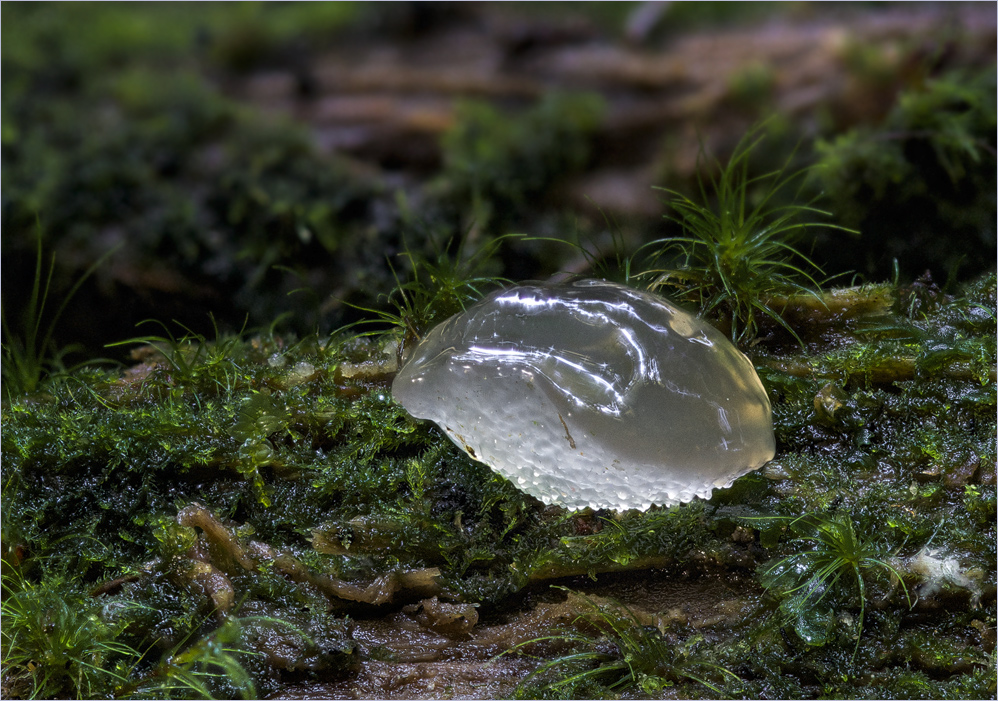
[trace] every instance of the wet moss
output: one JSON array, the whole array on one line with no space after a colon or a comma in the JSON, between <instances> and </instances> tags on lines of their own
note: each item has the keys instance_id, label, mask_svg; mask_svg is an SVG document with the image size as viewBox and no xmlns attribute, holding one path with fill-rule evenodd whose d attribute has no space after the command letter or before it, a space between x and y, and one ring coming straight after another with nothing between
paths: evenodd
<instances>
[{"instance_id":1,"label":"wet moss","mask_svg":"<svg viewBox=\"0 0 998 701\"><path fill-rule=\"evenodd\" d=\"M398 325L419 333L480 292L457 251L472 240L486 259L481 280L556 268L556 257L530 266L495 248L496 235L525 222L542 231L533 202L553 199L561 177L585 167L603 111L593 96L556 94L532 106L467 103L441 144L442 168L430 187L394 192L377 173L320 152L306 132L252 114L221 91L226 77L256 66L295 63L285 41L306 15L310 38L333 31L354 9L290 4L187 13L162 6L141 12L41 5L4 8L3 223L8 234L41 225L62 266L83 270L115 240L130 244L111 278L128 288L128 306L100 324L74 312L63 318L97 330L99 343L131 333L136 319L177 317L212 341L179 327L153 328L126 370L85 368L10 391L0 406L3 496L4 696L78 696L270 693L291 679L322 680L353 673L358 659L350 617L380 617L424 596L478 605L485 617L526 605L553 581L584 587L618 573L730 579L753 593L734 614L632 633L695 650L741 679L724 693L752 697L983 697L995 694L995 368L996 276L987 274L960 288L923 279L794 297L793 290L763 285L757 301L787 321L802 347L767 316L749 351L773 400L778 458L705 503L619 514L546 508L452 446L438 429L412 420L391 398L388 387L401 329L389 340L223 335L171 298L209 300L225 327L271 322L293 307L299 331L351 317L350 305L316 303L337 279L336 299L373 307L371 296L397 282L383 258L403 249L401 272L427 292L421 314ZM886 275L891 255L899 255L904 275L955 268L966 241L993 246L994 79L992 69L911 85L878 129L859 129L819 146L827 187L838 211L865 230L840 266ZM785 584L761 593L767 563L811 552L812 543L786 525L801 516L845 524L891 568L866 571L865 589L826 583L820 603L787 619ZM4 236L6 301L30 289L32 245ZM521 693L610 695L602 674ZM616 667L627 653L604 638L579 645ZM754 67L731 86L733 100L768 86ZM100 274L78 299L90 311L101 309ZM890 248L913 229L925 244L922 254ZM664 675L685 696L708 694L703 686ZM134 296L128 283L152 271L156 287ZM302 95L310 89L303 63L290 67ZM285 293L304 284L315 292L305 305ZM875 82L887 76L870 56L860 57ZM416 269L431 248L436 263Z\"/></svg>"},{"instance_id":2,"label":"wet moss","mask_svg":"<svg viewBox=\"0 0 998 701\"><path fill-rule=\"evenodd\" d=\"M819 347L751 351L773 401L779 455L774 462L706 501L640 513L574 512L543 506L459 451L435 427L413 420L393 401L381 366L357 370L365 357L392 356L396 333L377 340L292 343L278 337L161 338L137 353L142 362L122 372L89 368L71 377L50 379L39 393L2 404L4 569L39 585L96 589L106 605L143 604L127 617L128 645L151 639L162 655L220 631L219 606L230 607L229 617L264 615L302 633L252 634L253 640L297 639L292 656L246 667L258 688L272 688L295 675L347 675L355 658L344 616L388 609L428 593L496 610L550 580L659 568L676 573L751 575L771 560L809 552L810 544L779 519L848 519L859 542L873 544L886 567L862 572L866 590L826 583L820 606L799 607L788 621L776 586L753 606L748 632L713 638L711 659L740 677L744 694L848 696L887 686L888 696L921 686L940 695L983 684L978 657L964 665L969 643L994 626L995 490L995 419L993 313L994 275L916 319L894 319L919 331L902 338L872 336L850 325L830 352ZM907 359L932 358L942 340L969 351L899 373ZM943 631L937 652L924 653L918 632L928 619ZM335 644L316 642L335 620L343 631ZM184 517L202 503L217 526ZM744 634L759 644L749 661L736 639ZM301 610L326 612L327 619L302 618ZM913 606L904 598L901 583L912 593Z\"/></svg>"}]
</instances>

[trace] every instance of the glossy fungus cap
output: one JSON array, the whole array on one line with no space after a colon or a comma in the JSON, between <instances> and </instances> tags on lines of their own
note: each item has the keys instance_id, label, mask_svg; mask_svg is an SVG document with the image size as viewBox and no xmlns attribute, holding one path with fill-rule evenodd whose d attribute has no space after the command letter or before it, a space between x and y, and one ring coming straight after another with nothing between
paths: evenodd
<instances>
[{"instance_id":1,"label":"glossy fungus cap","mask_svg":"<svg viewBox=\"0 0 998 701\"><path fill-rule=\"evenodd\" d=\"M711 497L711 492L771 460L775 452L770 403L752 364L717 330L653 294L605 281L582 280L562 285L522 285L496 292L428 332L394 380L392 394L414 417L435 421L459 447L544 502L574 508L644 509Z\"/></svg>"}]
</instances>

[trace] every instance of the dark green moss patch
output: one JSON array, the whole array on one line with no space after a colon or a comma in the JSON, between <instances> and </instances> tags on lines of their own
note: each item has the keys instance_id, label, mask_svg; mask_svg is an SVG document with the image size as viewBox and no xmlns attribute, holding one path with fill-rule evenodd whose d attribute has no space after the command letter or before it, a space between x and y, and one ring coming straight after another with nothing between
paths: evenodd
<instances>
[{"instance_id":1,"label":"dark green moss patch","mask_svg":"<svg viewBox=\"0 0 998 701\"><path fill-rule=\"evenodd\" d=\"M745 659L742 638L715 637L710 659L738 676L743 694L848 696L876 689L887 695L955 695L987 685L982 675L993 652L977 645L995 625L995 505L994 276L916 319L901 320L913 333L901 338L851 331L834 351L772 355L753 351L775 408L777 460L710 500L642 513L570 512L538 503L458 450L433 427L414 421L393 401L381 370L357 371L363 357L380 357L380 341L290 344L277 338L162 341L140 354L143 362L122 373L90 369L73 377L49 380L44 392L3 404L3 529L5 582L13 605L42 592L58 601L84 590L98 592L96 645L109 644L101 669L128 657L113 645L150 646L160 655L195 655L197 642L232 633L218 611L242 620L238 639L259 653L236 660L260 691L296 677L348 674L357 655L343 616L389 609L426 592L496 610L541 583L566 577L657 568L686 573L760 572L770 592L753 605L749 628L753 659ZM771 568L775 558L813 557L809 533L789 524L806 515L812 524L840 524L882 564L853 570L810 587ZM19 665L39 665L38 641L9 672L49 693L95 694L142 685L142 664L119 679L109 672L45 679ZM12 618L11 636L30 635L30 620ZM691 644L688 631L670 633ZM802 596L819 605L795 605Z\"/></svg>"}]
</instances>

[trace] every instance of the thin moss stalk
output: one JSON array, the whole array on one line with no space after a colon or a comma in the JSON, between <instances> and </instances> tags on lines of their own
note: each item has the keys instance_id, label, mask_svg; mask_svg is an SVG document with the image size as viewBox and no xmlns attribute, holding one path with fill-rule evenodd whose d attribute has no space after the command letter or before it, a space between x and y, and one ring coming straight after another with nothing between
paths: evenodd
<instances>
[{"instance_id":1,"label":"thin moss stalk","mask_svg":"<svg viewBox=\"0 0 998 701\"><path fill-rule=\"evenodd\" d=\"M820 267L795 247L808 229L821 228L856 233L836 224L812 220L830 215L810 204L778 204L782 192L807 174L806 170L788 174L790 158L781 169L758 176L750 175L750 156L763 140L759 126L745 134L727 163L718 167L720 174L699 179L699 201L677 191L665 189L675 213L666 218L681 227L683 236L646 243L651 268L642 273L654 288L675 288L682 298L695 302L703 315L719 315L729 326L733 341L748 341L758 333L760 320L768 317L800 341L794 329L781 316L783 308L776 303L779 296L810 294L816 298L819 285L814 275L822 275Z\"/></svg>"}]
</instances>

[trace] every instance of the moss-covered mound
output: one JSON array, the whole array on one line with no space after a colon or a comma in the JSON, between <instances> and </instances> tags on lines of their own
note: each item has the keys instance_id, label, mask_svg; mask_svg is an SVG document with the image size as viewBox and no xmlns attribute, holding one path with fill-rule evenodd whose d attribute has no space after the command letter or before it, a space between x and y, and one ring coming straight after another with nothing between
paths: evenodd
<instances>
[{"instance_id":1,"label":"moss-covered mound","mask_svg":"<svg viewBox=\"0 0 998 701\"><path fill-rule=\"evenodd\" d=\"M263 693L294 680L349 678L376 653L351 635L354 622L408 613L482 662L499 650L471 643L517 609L525 616L548 581L601 573L658 571L657 578L742 581L739 605L705 632L686 619L640 619L660 612L634 609L632 622L609 600L575 600L583 621L545 654L560 662L530 679L520 693L594 694L616 682L652 693L676 682L692 695L978 697L994 692L995 566L995 278L992 274L952 298L929 286L853 288L790 301L784 312L805 341L805 350L750 350L773 402L778 451L775 461L706 501L643 513L573 512L540 504L458 450L435 427L411 420L389 395L396 337L309 339L293 344L276 337L158 340L135 350L136 364L124 371L88 370L49 382L42 392L2 404L5 690L13 695L83 696L184 693ZM662 636L686 650L678 657L648 659L634 671L618 664L631 647L652 644L640 636ZM540 635L526 628L506 648ZM582 657L558 657L566 644Z\"/></svg>"}]
</instances>

